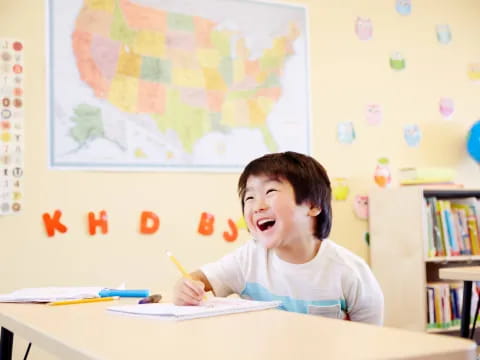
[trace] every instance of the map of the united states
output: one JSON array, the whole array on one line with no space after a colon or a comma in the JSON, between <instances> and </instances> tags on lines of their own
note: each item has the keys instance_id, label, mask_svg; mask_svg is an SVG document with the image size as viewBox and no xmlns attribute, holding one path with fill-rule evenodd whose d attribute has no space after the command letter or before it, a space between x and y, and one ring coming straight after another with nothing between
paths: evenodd
<instances>
[{"instance_id":1,"label":"map of the united states","mask_svg":"<svg viewBox=\"0 0 480 360\"><path fill-rule=\"evenodd\" d=\"M227 132L231 129L241 127L257 129L261 131L265 143L270 151L277 151L277 144L267 125L267 117L282 95L281 79L287 59L294 54L293 42L299 35L299 29L292 23L285 35L272 38L271 46L254 58L242 33L223 28L213 21L203 17L173 12L136 4L127 0L84 0L83 6L77 16L72 37L73 50L81 80L91 88L97 98L106 101L123 112L135 114L147 114L153 118L159 131L174 130L186 152L192 152L195 142L211 131ZM80 143L93 136L104 136L101 114L87 105L76 107L74 120L76 124L71 130L71 135Z\"/></svg>"}]
</instances>

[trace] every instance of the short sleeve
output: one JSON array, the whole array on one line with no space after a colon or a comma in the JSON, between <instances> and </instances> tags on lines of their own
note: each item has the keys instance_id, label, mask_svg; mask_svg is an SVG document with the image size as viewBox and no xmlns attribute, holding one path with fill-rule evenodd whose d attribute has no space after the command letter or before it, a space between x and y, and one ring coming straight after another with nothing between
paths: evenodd
<instances>
[{"instance_id":1,"label":"short sleeve","mask_svg":"<svg viewBox=\"0 0 480 360\"><path fill-rule=\"evenodd\" d=\"M383 325L384 311L384 297L381 288L367 264L363 260L356 263L356 270L344 275L344 288L348 314L351 320L378 325Z\"/></svg>"},{"instance_id":2,"label":"short sleeve","mask_svg":"<svg viewBox=\"0 0 480 360\"><path fill-rule=\"evenodd\" d=\"M239 294L241 293L245 286L245 275L251 261L253 250L254 250L253 241L249 241L233 252L228 254L219 260L215 262L204 265L200 269L208 279L216 296L224 297L234 293Z\"/></svg>"}]
</instances>

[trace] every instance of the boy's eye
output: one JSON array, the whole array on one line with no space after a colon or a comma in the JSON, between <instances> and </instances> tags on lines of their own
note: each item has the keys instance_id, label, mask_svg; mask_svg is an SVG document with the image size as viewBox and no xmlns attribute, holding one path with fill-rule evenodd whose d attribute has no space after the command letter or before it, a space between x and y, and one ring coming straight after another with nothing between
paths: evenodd
<instances>
[{"instance_id":1,"label":"boy's eye","mask_svg":"<svg viewBox=\"0 0 480 360\"><path fill-rule=\"evenodd\" d=\"M245 196L244 202L248 201L249 200L253 199L253 197L251 196L247 196L246 198Z\"/></svg>"},{"instance_id":2,"label":"boy's eye","mask_svg":"<svg viewBox=\"0 0 480 360\"><path fill-rule=\"evenodd\" d=\"M277 191L276 189L268 189L266 192L266 194L270 194L269 193Z\"/></svg>"}]
</instances>

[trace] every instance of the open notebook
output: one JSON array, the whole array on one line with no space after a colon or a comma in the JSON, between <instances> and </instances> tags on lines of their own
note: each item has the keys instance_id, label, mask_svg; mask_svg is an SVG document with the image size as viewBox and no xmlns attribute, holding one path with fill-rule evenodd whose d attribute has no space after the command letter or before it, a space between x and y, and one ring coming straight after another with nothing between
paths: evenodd
<instances>
[{"instance_id":1,"label":"open notebook","mask_svg":"<svg viewBox=\"0 0 480 360\"><path fill-rule=\"evenodd\" d=\"M122 305L109 307L108 310L118 312L139 315L157 316L163 318L182 320L236 313L261 310L278 307L282 303L279 301L257 301L234 298L225 298L213 297L198 306L177 306L170 303L161 303L134 305Z\"/></svg>"},{"instance_id":2,"label":"open notebook","mask_svg":"<svg viewBox=\"0 0 480 360\"><path fill-rule=\"evenodd\" d=\"M55 301L68 300L73 299L92 298L99 297L99 292L104 288L100 287L43 287L39 288L26 288L17 290L7 294L0 294L0 302L34 302L43 303Z\"/></svg>"}]
</instances>

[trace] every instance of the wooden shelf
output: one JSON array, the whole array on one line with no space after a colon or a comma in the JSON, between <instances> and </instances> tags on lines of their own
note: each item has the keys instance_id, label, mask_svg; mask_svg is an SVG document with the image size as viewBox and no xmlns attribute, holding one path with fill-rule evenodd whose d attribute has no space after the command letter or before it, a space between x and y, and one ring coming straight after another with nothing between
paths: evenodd
<instances>
[{"instance_id":1,"label":"wooden shelf","mask_svg":"<svg viewBox=\"0 0 480 360\"><path fill-rule=\"evenodd\" d=\"M424 197L434 196L443 199L455 198L468 197L479 197L480 189L440 189L436 190L432 189L423 189Z\"/></svg>"},{"instance_id":2,"label":"wooden shelf","mask_svg":"<svg viewBox=\"0 0 480 360\"><path fill-rule=\"evenodd\" d=\"M467 263L480 260L480 255L461 255L457 256L439 257L429 258L428 258L424 261L429 262L438 263L459 262L465 262Z\"/></svg>"},{"instance_id":3,"label":"wooden shelf","mask_svg":"<svg viewBox=\"0 0 480 360\"><path fill-rule=\"evenodd\" d=\"M440 199L448 199L468 197L475 197L480 198L480 189L426 189L419 187L401 187L389 189L374 189L369 195L370 266L383 291L385 300L385 326L394 327L418 331L437 333L458 331L459 327L427 329L427 301L426 290L427 282L439 281L438 272L440 267L454 267L480 261L480 255L468 255L427 258L428 226L424 202L426 197L434 196Z\"/></svg>"}]
</instances>

